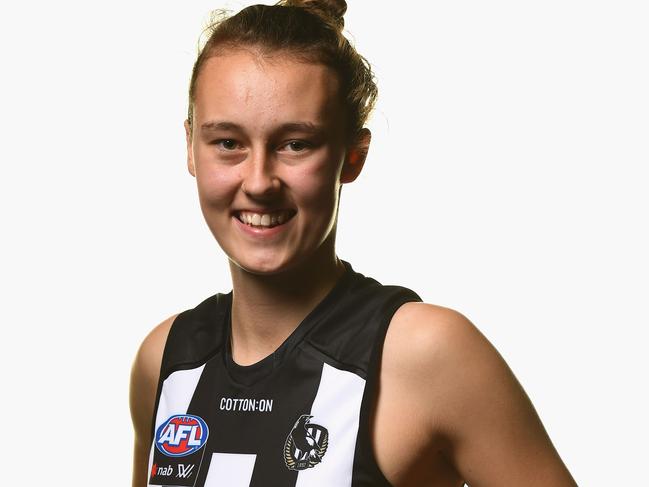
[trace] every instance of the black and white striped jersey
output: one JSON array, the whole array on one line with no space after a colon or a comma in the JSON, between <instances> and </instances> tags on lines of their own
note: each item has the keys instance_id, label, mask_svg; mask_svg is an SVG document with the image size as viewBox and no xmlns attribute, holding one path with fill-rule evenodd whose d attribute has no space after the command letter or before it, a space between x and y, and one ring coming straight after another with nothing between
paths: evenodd
<instances>
[{"instance_id":1,"label":"black and white striped jersey","mask_svg":"<svg viewBox=\"0 0 649 487\"><path fill-rule=\"evenodd\" d=\"M350 264L343 260L346 270L334 287L275 352L254 365L241 367L232 360L229 337L232 293L213 295L195 307L179 314L172 325L164 351L154 413L154 427L149 463L149 485L211 487L301 487L390 486L377 465L372 451L369 428L369 416L378 378L378 364L387 328L394 313L405 302L422 300L412 290L398 286L386 286L353 270Z\"/></svg>"}]
</instances>

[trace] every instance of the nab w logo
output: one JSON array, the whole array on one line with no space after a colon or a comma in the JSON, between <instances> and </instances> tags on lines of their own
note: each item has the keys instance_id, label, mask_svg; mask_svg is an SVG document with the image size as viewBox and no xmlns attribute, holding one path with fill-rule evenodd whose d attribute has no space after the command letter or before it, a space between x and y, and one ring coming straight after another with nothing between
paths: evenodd
<instances>
[{"instance_id":1,"label":"nab w logo","mask_svg":"<svg viewBox=\"0 0 649 487\"><path fill-rule=\"evenodd\" d=\"M205 444L207 440L209 431L206 423L202 418L192 415L173 415L157 429L155 442L157 449L166 456L177 457L187 456L201 449Z\"/></svg>"},{"instance_id":2,"label":"nab w logo","mask_svg":"<svg viewBox=\"0 0 649 487\"><path fill-rule=\"evenodd\" d=\"M178 472L176 476L180 478L187 478L191 476L195 465L194 464L186 465L182 464L178 464Z\"/></svg>"}]
</instances>

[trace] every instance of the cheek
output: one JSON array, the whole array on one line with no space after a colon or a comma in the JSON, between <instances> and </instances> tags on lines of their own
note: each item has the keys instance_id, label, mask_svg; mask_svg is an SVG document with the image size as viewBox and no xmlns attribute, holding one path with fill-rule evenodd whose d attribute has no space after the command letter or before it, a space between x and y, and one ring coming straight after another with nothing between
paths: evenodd
<instances>
[{"instance_id":1,"label":"cheek","mask_svg":"<svg viewBox=\"0 0 649 487\"><path fill-rule=\"evenodd\" d=\"M219 169L199 167L196 172L196 178L199 197L202 204L213 206L227 205L230 197L234 191L236 191L238 179L234 171Z\"/></svg>"},{"instance_id":2,"label":"cheek","mask_svg":"<svg viewBox=\"0 0 649 487\"><path fill-rule=\"evenodd\" d=\"M305 170L300 176L299 192L302 206L308 211L317 212L322 219L329 219L337 201L338 190L337 173L335 166L330 164L312 168L312 170Z\"/></svg>"}]
</instances>

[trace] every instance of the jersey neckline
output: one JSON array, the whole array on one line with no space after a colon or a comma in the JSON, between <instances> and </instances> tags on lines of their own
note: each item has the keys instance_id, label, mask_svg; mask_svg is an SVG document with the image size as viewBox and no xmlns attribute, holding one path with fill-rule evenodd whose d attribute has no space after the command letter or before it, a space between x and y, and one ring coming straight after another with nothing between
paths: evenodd
<instances>
[{"instance_id":1,"label":"jersey neckline","mask_svg":"<svg viewBox=\"0 0 649 487\"><path fill-rule=\"evenodd\" d=\"M256 363L245 366L237 364L233 359L232 355L230 334L231 328L232 291L228 294L227 307L223 323L224 357L225 367L231 380L240 386L249 387L263 380L270 375L283 363L285 359L302 341L307 334L330 313L341 295L346 291L355 273L350 263L340 259L344 265L345 271L336 282L332 288L324 297L307 315L298 325L295 329L276 350Z\"/></svg>"}]
</instances>

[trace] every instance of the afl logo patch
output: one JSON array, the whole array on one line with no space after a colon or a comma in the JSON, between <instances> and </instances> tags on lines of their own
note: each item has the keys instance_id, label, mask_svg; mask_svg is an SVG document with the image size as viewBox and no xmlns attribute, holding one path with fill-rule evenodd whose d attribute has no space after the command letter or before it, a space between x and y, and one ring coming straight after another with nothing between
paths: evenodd
<instances>
[{"instance_id":1,"label":"afl logo patch","mask_svg":"<svg viewBox=\"0 0 649 487\"><path fill-rule=\"evenodd\" d=\"M177 457L181 457L189 455L199 450L205 445L209 433L207 424L203 419L197 416L187 415L175 415L166 420L157 430L155 440L157 449L166 456Z\"/></svg>"},{"instance_id":2,"label":"afl logo patch","mask_svg":"<svg viewBox=\"0 0 649 487\"><path fill-rule=\"evenodd\" d=\"M304 470L318 465L322 460L326 452L328 445L328 439L329 435L327 429L322 426L316 424L310 423L310 419L314 416L303 414L296 422L288 436L285 443L284 454L285 464L289 470Z\"/></svg>"}]
</instances>

